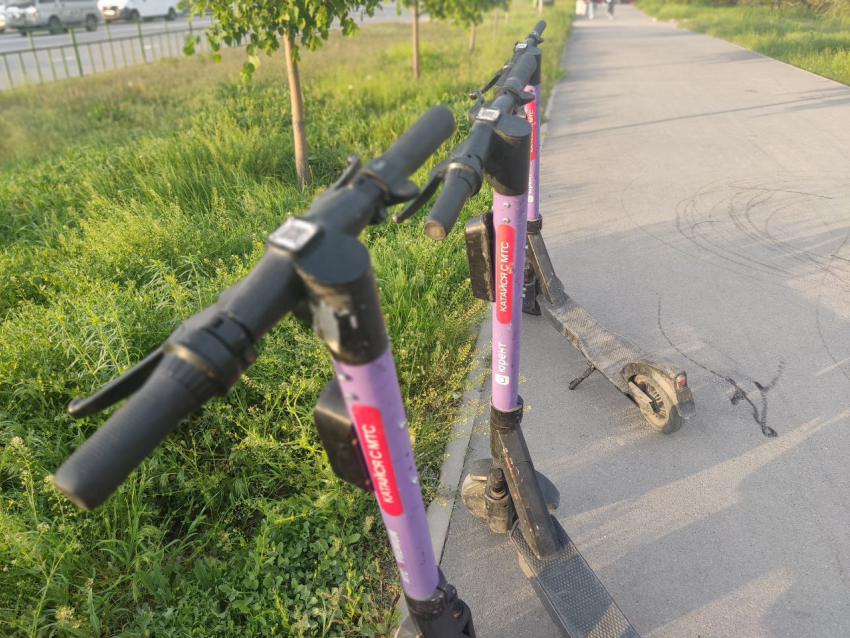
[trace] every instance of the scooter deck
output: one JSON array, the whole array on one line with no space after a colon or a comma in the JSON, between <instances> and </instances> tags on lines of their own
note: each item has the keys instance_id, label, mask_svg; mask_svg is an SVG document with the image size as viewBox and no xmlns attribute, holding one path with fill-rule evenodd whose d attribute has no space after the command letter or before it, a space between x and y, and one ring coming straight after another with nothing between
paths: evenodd
<instances>
[{"instance_id":1,"label":"scooter deck","mask_svg":"<svg viewBox=\"0 0 850 638\"><path fill-rule=\"evenodd\" d=\"M557 520L552 518L564 548L552 557L538 558L525 540L518 525L512 529L511 538L519 553L523 568L538 596L543 603L557 627L567 638L641 638L623 614L596 575L581 555Z\"/></svg>"},{"instance_id":2,"label":"scooter deck","mask_svg":"<svg viewBox=\"0 0 850 638\"><path fill-rule=\"evenodd\" d=\"M565 293L561 292L550 303L542 293L537 298L542 315L582 353L584 357L623 393L630 394L630 390L622 372L626 364L640 359L647 354L626 338L604 327L581 306Z\"/></svg>"}]
</instances>

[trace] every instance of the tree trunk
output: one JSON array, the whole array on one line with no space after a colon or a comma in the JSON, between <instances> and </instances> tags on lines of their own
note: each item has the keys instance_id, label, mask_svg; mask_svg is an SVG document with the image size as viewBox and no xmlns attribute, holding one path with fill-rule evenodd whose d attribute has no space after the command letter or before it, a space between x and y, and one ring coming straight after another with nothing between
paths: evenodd
<instances>
[{"instance_id":1,"label":"tree trunk","mask_svg":"<svg viewBox=\"0 0 850 638\"><path fill-rule=\"evenodd\" d=\"M537 0L537 6L538 14L542 14L543 12L543 0Z\"/></svg>"},{"instance_id":2,"label":"tree trunk","mask_svg":"<svg viewBox=\"0 0 850 638\"><path fill-rule=\"evenodd\" d=\"M414 0L411 6L413 23L413 73L416 80L420 79L419 50L419 22L418 1Z\"/></svg>"},{"instance_id":3,"label":"tree trunk","mask_svg":"<svg viewBox=\"0 0 850 638\"><path fill-rule=\"evenodd\" d=\"M498 27L498 9L497 7L494 11L493 32L494 39L497 35Z\"/></svg>"},{"instance_id":4,"label":"tree trunk","mask_svg":"<svg viewBox=\"0 0 850 638\"><path fill-rule=\"evenodd\" d=\"M471 27L469 45L468 50L471 54L474 50L475 44L476 26L474 23L470 23Z\"/></svg>"},{"instance_id":5,"label":"tree trunk","mask_svg":"<svg viewBox=\"0 0 850 638\"><path fill-rule=\"evenodd\" d=\"M285 52L291 101L292 119L297 180L297 187L300 192L304 186L310 186L312 182L308 156L303 99L297 62L293 59L293 36L289 34L284 38Z\"/></svg>"},{"instance_id":6,"label":"tree trunk","mask_svg":"<svg viewBox=\"0 0 850 638\"><path fill-rule=\"evenodd\" d=\"M510 13L511 12L507 11L505 13L505 23L508 24L510 19Z\"/></svg>"},{"instance_id":7,"label":"tree trunk","mask_svg":"<svg viewBox=\"0 0 850 638\"><path fill-rule=\"evenodd\" d=\"M774 4L774 8L778 11L781 7L781 0L775 0Z\"/></svg>"}]
</instances>

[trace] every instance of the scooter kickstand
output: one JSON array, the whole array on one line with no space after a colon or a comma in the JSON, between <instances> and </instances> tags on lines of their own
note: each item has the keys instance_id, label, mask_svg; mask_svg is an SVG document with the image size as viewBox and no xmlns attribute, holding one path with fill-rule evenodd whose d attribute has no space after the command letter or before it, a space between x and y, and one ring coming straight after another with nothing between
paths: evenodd
<instances>
[{"instance_id":1,"label":"scooter kickstand","mask_svg":"<svg viewBox=\"0 0 850 638\"><path fill-rule=\"evenodd\" d=\"M590 364L588 368L578 377L572 380L569 384L569 389L574 390L585 380L597 369L594 364Z\"/></svg>"}]
</instances>

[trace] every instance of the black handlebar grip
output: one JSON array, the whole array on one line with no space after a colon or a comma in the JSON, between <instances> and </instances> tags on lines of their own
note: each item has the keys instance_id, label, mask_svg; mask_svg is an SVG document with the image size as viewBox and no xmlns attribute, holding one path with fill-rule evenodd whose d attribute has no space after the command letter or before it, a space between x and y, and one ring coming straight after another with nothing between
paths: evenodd
<instances>
[{"instance_id":1,"label":"black handlebar grip","mask_svg":"<svg viewBox=\"0 0 850 638\"><path fill-rule=\"evenodd\" d=\"M522 55L510 71L510 72L504 83L505 86L509 86L517 93L522 92L528 84L537 67L537 61L533 55Z\"/></svg>"},{"instance_id":2,"label":"black handlebar grip","mask_svg":"<svg viewBox=\"0 0 850 638\"><path fill-rule=\"evenodd\" d=\"M89 510L101 504L115 491L131 472L183 419L194 411L214 394L204 372L188 362L167 354L163 361L144 385L59 467L52 481L70 500L83 509Z\"/></svg>"},{"instance_id":3,"label":"black handlebar grip","mask_svg":"<svg viewBox=\"0 0 850 638\"><path fill-rule=\"evenodd\" d=\"M532 33L536 33L538 36L541 35L546 27L546 22L542 20L541 19L535 26Z\"/></svg>"},{"instance_id":4,"label":"black handlebar grip","mask_svg":"<svg viewBox=\"0 0 850 638\"><path fill-rule=\"evenodd\" d=\"M379 172L392 183L399 179L405 179L418 169L440 146L454 132L455 122L451 110L442 104L431 108L423 115L378 159L370 163L373 169Z\"/></svg>"},{"instance_id":5,"label":"black handlebar grip","mask_svg":"<svg viewBox=\"0 0 850 638\"><path fill-rule=\"evenodd\" d=\"M444 179L444 185L426 220L425 229L427 236L436 241L444 239L455 224L466 201L475 194L480 186L480 179L471 169L464 167L462 168L450 168Z\"/></svg>"}]
</instances>

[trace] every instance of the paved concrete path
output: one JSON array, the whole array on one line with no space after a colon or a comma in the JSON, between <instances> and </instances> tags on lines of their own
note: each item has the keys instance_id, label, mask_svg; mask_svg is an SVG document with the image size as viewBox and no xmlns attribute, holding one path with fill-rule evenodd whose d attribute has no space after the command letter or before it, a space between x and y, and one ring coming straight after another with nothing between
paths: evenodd
<instances>
[{"instance_id":1,"label":"paved concrete path","mask_svg":"<svg viewBox=\"0 0 850 638\"><path fill-rule=\"evenodd\" d=\"M561 489L560 521L644 638L797 636L850 637L850 191L850 88L717 40L651 20L635 9L620 5L614 22L577 20L564 58L570 74L557 88L542 159L544 234L565 288L596 317L650 351L658 351L688 369L699 413L676 434L665 436L650 431L632 405L601 377L593 376L572 393L566 384L583 370L583 359L541 318L526 318L523 331L526 414L524 427L535 463ZM460 506L455 512L441 565L473 609L481 638L557 636L556 631L522 575L507 539L492 536ZM483 423L472 440L468 462L488 454Z\"/></svg>"}]
</instances>

